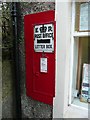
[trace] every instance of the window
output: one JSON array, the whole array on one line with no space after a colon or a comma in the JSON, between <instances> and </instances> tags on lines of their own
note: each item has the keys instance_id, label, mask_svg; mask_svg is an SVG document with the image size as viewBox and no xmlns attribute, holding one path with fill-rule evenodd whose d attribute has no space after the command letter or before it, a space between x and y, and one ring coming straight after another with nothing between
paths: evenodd
<instances>
[{"instance_id":1,"label":"window","mask_svg":"<svg viewBox=\"0 0 90 120\"><path fill-rule=\"evenodd\" d=\"M89 103L84 99L85 100L80 99L82 98L82 94L83 72L83 68L84 64L85 64L89 65L90 63L90 58L88 58L88 53L90 50L90 45L89 47L90 42L90 38L89 25L90 24L88 24L88 26L88 30L86 25L88 23L89 23L89 17L88 20L86 16L85 16L83 20L83 15L86 14L85 10L87 10L89 10L86 12L90 13L90 12L89 6L88 8L88 9L86 8L88 4L88 7L90 4L88 1L87 3L85 2L81 3L83 2L73 2L72 13L72 26L71 43L71 62L70 60L71 66L71 70L70 75L71 79L70 84L70 95L69 104L74 104L78 106L84 107L88 109L88 107L87 103ZM82 16L82 11L84 11L83 14ZM85 19L86 21L86 23L85 23ZM88 91L87 89L86 91Z\"/></svg>"}]
</instances>

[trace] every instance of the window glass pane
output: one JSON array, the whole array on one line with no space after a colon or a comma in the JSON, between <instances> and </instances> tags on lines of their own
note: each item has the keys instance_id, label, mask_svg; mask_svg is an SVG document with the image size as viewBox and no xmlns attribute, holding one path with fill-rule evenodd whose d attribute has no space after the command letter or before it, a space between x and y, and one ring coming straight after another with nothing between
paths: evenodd
<instances>
[{"instance_id":1,"label":"window glass pane","mask_svg":"<svg viewBox=\"0 0 90 120\"><path fill-rule=\"evenodd\" d=\"M79 31L83 32L88 31L90 30L90 27L88 23L89 23L89 16L90 8L89 10L90 6L90 3L86 2L76 2L75 5L75 31Z\"/></svg>"},{"instance_id":2,"label":"window glass pane","mask_svg":"<svg viewBox=\"0 0 90 120\"><path fill-rule=\"evenodd\" d=\"M76 11L75 18L75 31L79 31L79 22L80 10L80 2L76 2L75 11L76 9L75 13Z\"/></svg>"}]
</instances>

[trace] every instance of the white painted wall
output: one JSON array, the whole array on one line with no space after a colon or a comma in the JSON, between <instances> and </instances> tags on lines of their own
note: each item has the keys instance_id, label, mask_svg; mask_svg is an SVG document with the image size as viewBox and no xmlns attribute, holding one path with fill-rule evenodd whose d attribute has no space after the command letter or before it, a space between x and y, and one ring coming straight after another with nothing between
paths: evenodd
<instances>
[{"instance_id":1,"label":"white painted wall","mask_svg":"<svg viewBox=\"0 0 90 120\"><path fill-rule=\"evenodd\" d=\"M67 109L68 103L69 84L70 76L69 78L70 72L69 72L70 70L70 33L71 29L70 31L71 25L70 27L71 23L71 4L70 0L66 0L69 2L58 2L58 0L56 0L56 89L54 101L53 110L53 118L63 118L64 116L64 114Z\"/></svg>"}]
</instances>

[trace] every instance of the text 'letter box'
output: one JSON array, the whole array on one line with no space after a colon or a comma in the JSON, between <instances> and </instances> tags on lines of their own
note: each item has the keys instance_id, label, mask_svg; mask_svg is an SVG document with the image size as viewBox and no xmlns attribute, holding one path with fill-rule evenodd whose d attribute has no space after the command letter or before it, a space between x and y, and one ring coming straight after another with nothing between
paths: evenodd
<instances>
[{"instance_id":1,"label":"text 'letter box'","mask_svg":"<svg viewBox=\"0 0 90 120\"><path fill-rule=\"evenodd\" d=\"M39 13L26 15L24 18L24 24L25 38L25 42L26 60L26 90L27 96L29 96L34 99L47 104L53 105L53 98L55 95L55 43L56 39L55 34L55 20L54 22L55 16L55 11L51 10L52 11L41 12Z\"/></svg>"}]
</instances>

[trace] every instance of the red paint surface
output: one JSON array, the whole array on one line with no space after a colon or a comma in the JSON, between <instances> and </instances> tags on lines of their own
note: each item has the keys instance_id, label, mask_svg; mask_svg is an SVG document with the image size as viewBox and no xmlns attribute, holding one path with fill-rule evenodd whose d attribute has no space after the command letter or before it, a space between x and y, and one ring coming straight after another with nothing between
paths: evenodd
<instances>
[{"instance_id":1,"label":"red paint surface","mask_svg":"<svg viewBox=\"0 0 90 120\"><path fill-rule=\"evenodd\" d=\"M26 59L26 94L32 98L41 102L43 102L47 104L53 105L53 98L55 95L55 43L56 39L55 30L55 24L54 20L55 16L55 11L47 11L45 12L44 12L33 14L26 15L24 18L24 23L25 43ZM34 37L33 39L34 33L34 25L40 24L44 24L47 23L53 23L54 25L54 52L52 53L45 53L45 57L47 57L48 65L48 73L41 73L40 70L40 58L42 58L42 52L35 52L34 49Z\"/></svg>"}]
</instances>

